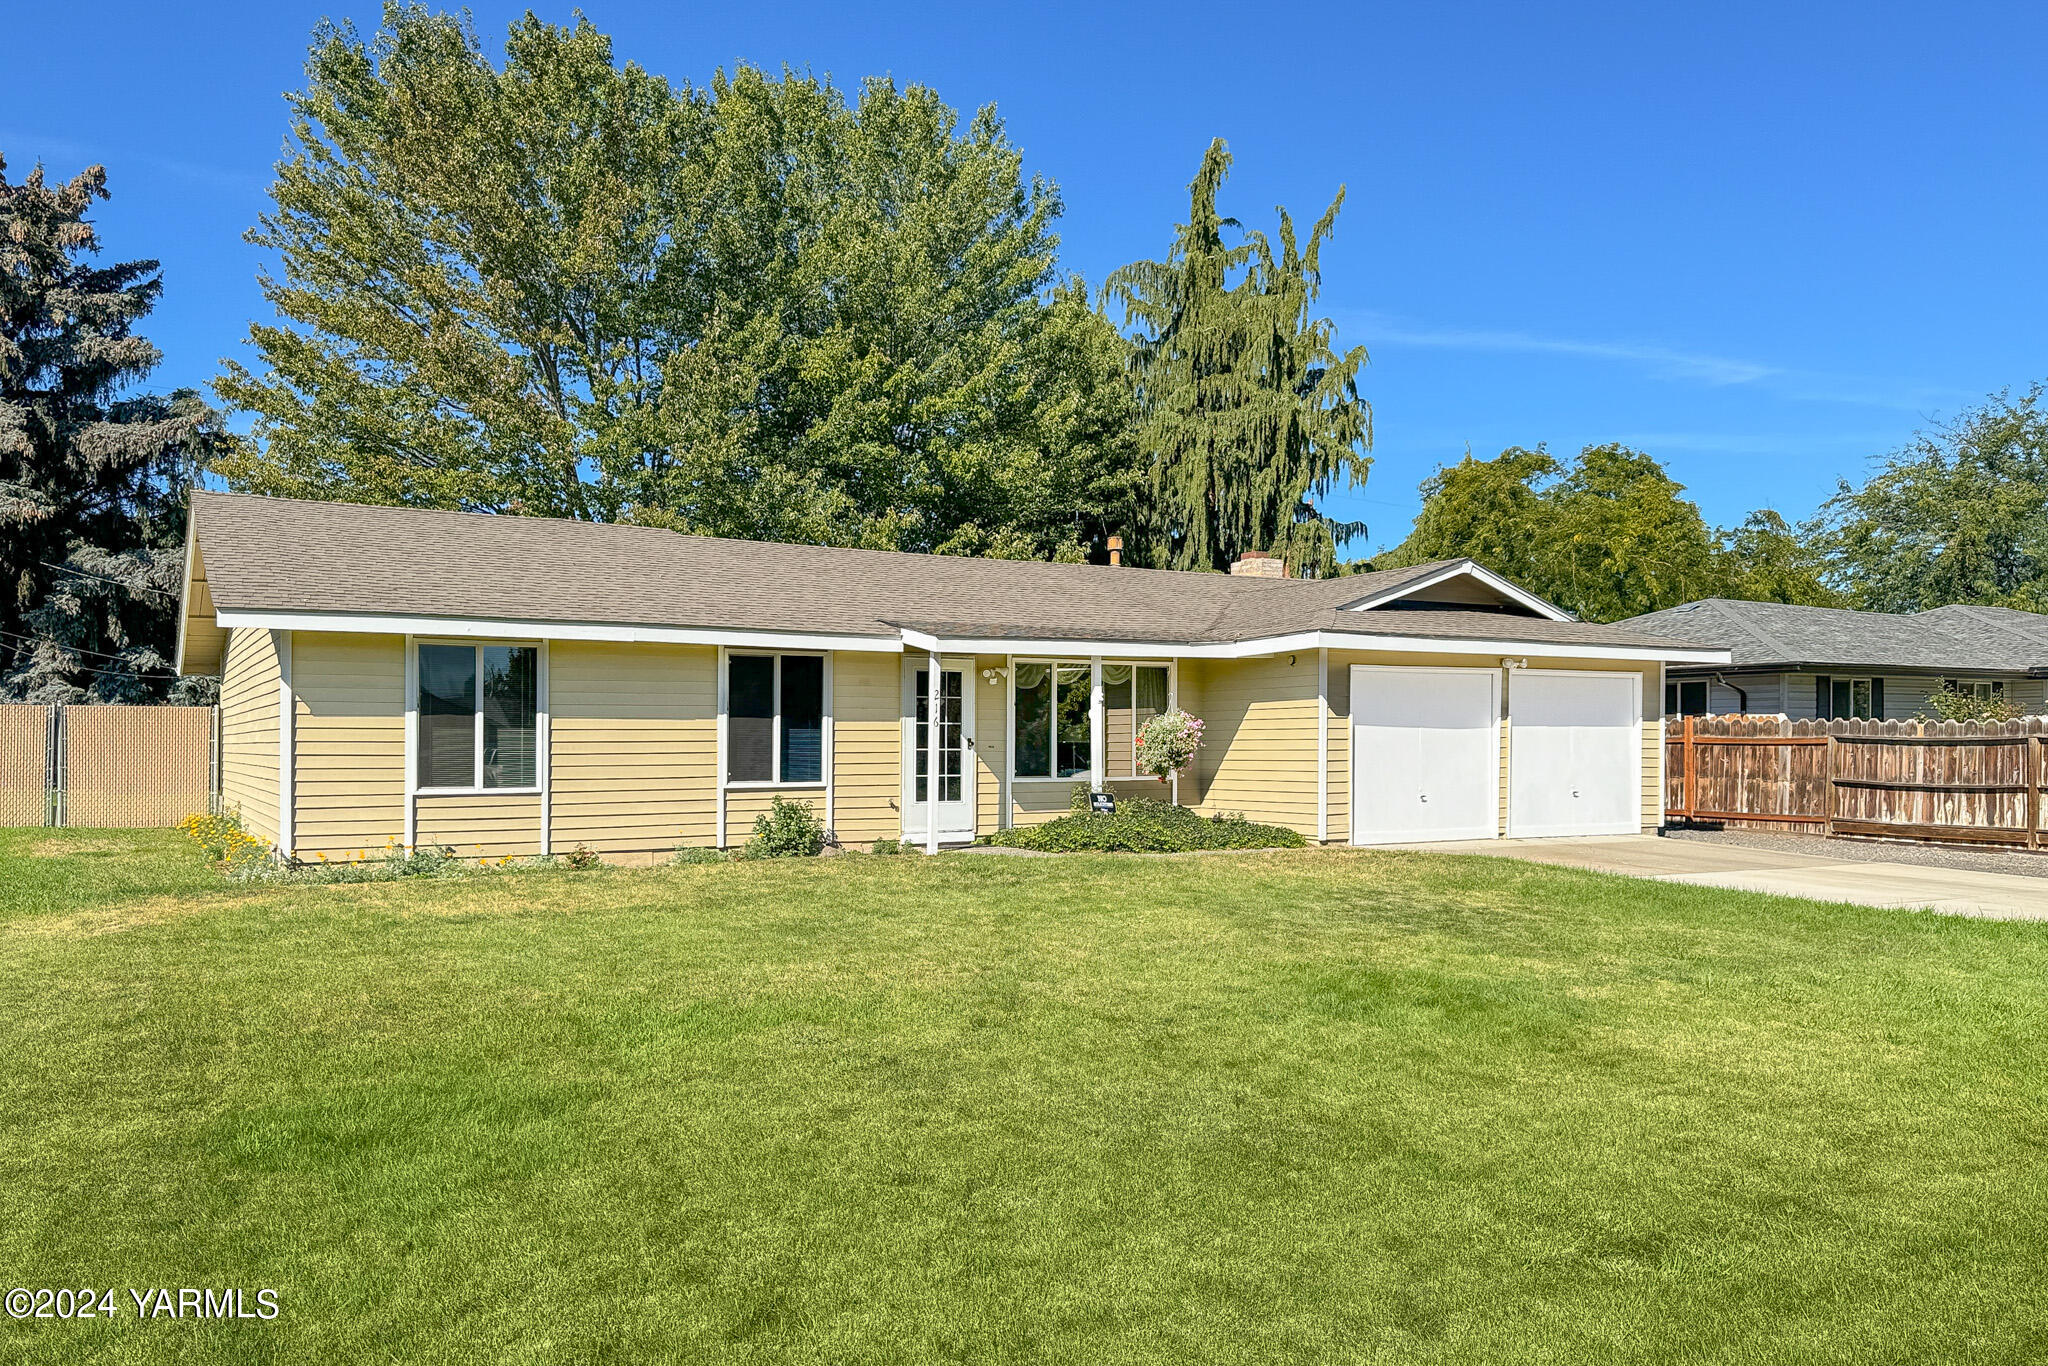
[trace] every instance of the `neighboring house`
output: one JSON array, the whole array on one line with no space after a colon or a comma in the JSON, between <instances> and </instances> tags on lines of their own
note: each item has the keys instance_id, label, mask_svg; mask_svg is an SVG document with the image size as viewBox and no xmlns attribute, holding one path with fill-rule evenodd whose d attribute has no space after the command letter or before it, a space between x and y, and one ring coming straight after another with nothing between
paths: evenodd
<instances>
[{"instance_id":1,"label":"neighboring house","mask_svg":"<svg viewBox=\"0 0 2048 1366\"><path fill-rule=\"evenodd\" d=\"M1930 693L1943 687L2008 698L2028 713L2048 712L2048 616L2001 608L1954 605L1915 614L1893 614L1709 598L1615 624L1655 636L1725 646L1732 655L1732 666L1673 665L1667 676L1665 706L1668 714L1783 714L1794 719L1907 719L1931 713Z\"/></svg>"},{"instance_id":2,"label":"neighboring house","mask_svg":"<svg viewBox=\"0 0 2048 1366\"><path fill-rule=\"evenodd\" d=\"M1273 560L1249 556L1234 576L878 552L693 537L660 529L198 493L193 497L178 668L221 675L223 794L253 830L300 859L432 844L497 858L587 848L622 861L662 856L680 845L737 846L776 794L809 801L844 844L903 838L934 848L1066 813L1075 783L1126 795L1171 796L1206 813L1239 812L1332 843L1638 831L1661 823L1660 704L1666 663L1725 664L1727 652L1579 621L1466 560L1317 582L1278 578ZM1206 721L1206 743L1191 770L1170 786L1137 774L1133 737L1148 717L1175 704Z\"/></svg>"}]
</instances>

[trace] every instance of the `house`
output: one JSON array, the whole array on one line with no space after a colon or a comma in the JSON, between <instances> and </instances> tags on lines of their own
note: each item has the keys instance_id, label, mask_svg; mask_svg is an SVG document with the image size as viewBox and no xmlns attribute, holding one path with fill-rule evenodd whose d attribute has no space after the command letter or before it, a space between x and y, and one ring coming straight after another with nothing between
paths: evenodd
<instances>
[{"instance_id":1,"label":"house","mask_svg":"<svg viewBox=\"0 0 2048 1366\"><path fill-rule=\"evenodd\" d=\"M178 655L180 671L221 675L223 796L254 831L300 859L433 844L491 857L589 849L623 862L660 858L680 845L737 846L777 794L809 801L844 844L908 838L930 849L1066 813L1076 783L1116 794L1170 796L1205 813L1240 812L1330 844L1635 831L1660 824L1660 707L1666 665L1726 665L1727 651L1582 622L1466 560L1316 582L1275 577L1276 561L1249 556L1233 576L909 554L696 537L645 527L195 493ZM1176 705L1206 721L1205 745L1191 769L1166 785L1137 771L1134 738L1148 716Z\"/></svg>"},{"instance_id":2,"label":"house","mask_svg":"<svg viewBox=\"0 0 2048 1366\"><path fill-rule=\"evenodd\" d=\"M1894 614L1711 598L1625 620L1619 626L1661 638L1718 644L1730 650L1732 665L1673 664L1667 674L1665 710L1674 715L1747 713L1783 714L1794 719L1908 719L1931 712L1930 693L1943 687L2008 698L2028 713L2048 712L2048 616L2004 608L1955 605L1912 614Z\"/></svg>"}]
</instances>

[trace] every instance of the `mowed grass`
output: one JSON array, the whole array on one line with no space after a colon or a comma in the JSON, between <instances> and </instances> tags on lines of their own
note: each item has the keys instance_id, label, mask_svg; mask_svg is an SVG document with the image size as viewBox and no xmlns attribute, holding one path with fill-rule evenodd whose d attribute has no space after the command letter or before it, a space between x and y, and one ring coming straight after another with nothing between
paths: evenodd
<instances>
[{"instance_id":1,"label":"mowed grass","mask_svg":"<svg viewBox=\"0 0 2048 1366\"><path fill-rule=\"evenodd\" d=\"M6 1285L276 1288L276 1322L0 1323L0 1359L72 1362L2024 1362L2048 1356L2048 928L1766 899L1477 858L1313 852L1180 858L870 858L258 891L192 882L192 860L156 834L94 834L132 851L108 864L44 862L38 831L0 844L9 919L0 926L0 1278Z\"/></svg>"}]
</instances>

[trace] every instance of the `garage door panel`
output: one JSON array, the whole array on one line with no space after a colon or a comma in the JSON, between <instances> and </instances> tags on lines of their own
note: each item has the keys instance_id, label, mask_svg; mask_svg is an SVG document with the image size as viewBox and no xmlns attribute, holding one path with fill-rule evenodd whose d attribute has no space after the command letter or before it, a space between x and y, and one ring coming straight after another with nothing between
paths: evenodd
<instances>
[{"instance_id":1,"label":"garage door panel","mask_svg":"<svg viewBox=\"0 0 2048 1366\"><path fill-rule=\"evenodd\" d=\"M1641 828L1640 676L1618 673L1517 671L1509 684L1509 834L1524 837L1636 833Z\"/></svg>"},{"instance_id":2,"label":"garage door panel","mask_svg":"<svg viewBox=\"0 0 2048 1366\"><path fill-rule=\"evenodd\" d=\"M1494 671L1354 666L1351 676L1353 766L1352 843L1361 844L1488 838L1498 834L1498 676Z\"/></svg>"}]
</instances>

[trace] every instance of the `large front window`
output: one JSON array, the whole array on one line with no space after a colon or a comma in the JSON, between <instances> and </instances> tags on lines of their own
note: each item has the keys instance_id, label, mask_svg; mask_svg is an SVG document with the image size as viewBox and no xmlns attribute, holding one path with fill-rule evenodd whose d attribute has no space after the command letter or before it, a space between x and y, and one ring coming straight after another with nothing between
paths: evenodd
<instances>
[{"instance_id":1,"label":"large front window","mask_svg":"<svg viewBox=\"0 0 2048 1366\"><path fill-rule=\"evenodd\" d=\"M1093 772L1090 718L1091 666L1086 661L1028 661L1015 663L1015 777L1066 779L1089 776ZM1135 754L1136 737L1145 722L1168 708L1168 668L1163 665L1105 663L1102 667L1104 702L1104 775L1109 778L1138 777Z\"/></svg>"},{"instance_id":2,"label":"large front window","mask_svg":"<svg viewBox=\"0 0 2048 1366\"><path fill-rule=\"evenodd\" d=\"M727 776L728 783L819 783L823 778L824 659L820 656L733 654L728 659Z\"/></svg>"},{"instance_id":3,"label":"large front window","mask_svg":"<svg viewBox=\"0 0 2048 1366\"><path fill-rule=\"evenodd\" d=\"M455 644L425 643L418 646L417 748L417 786L422 789L532 789L537 786L539 649L532 645Z\"/></svg>"}]
</instances>

